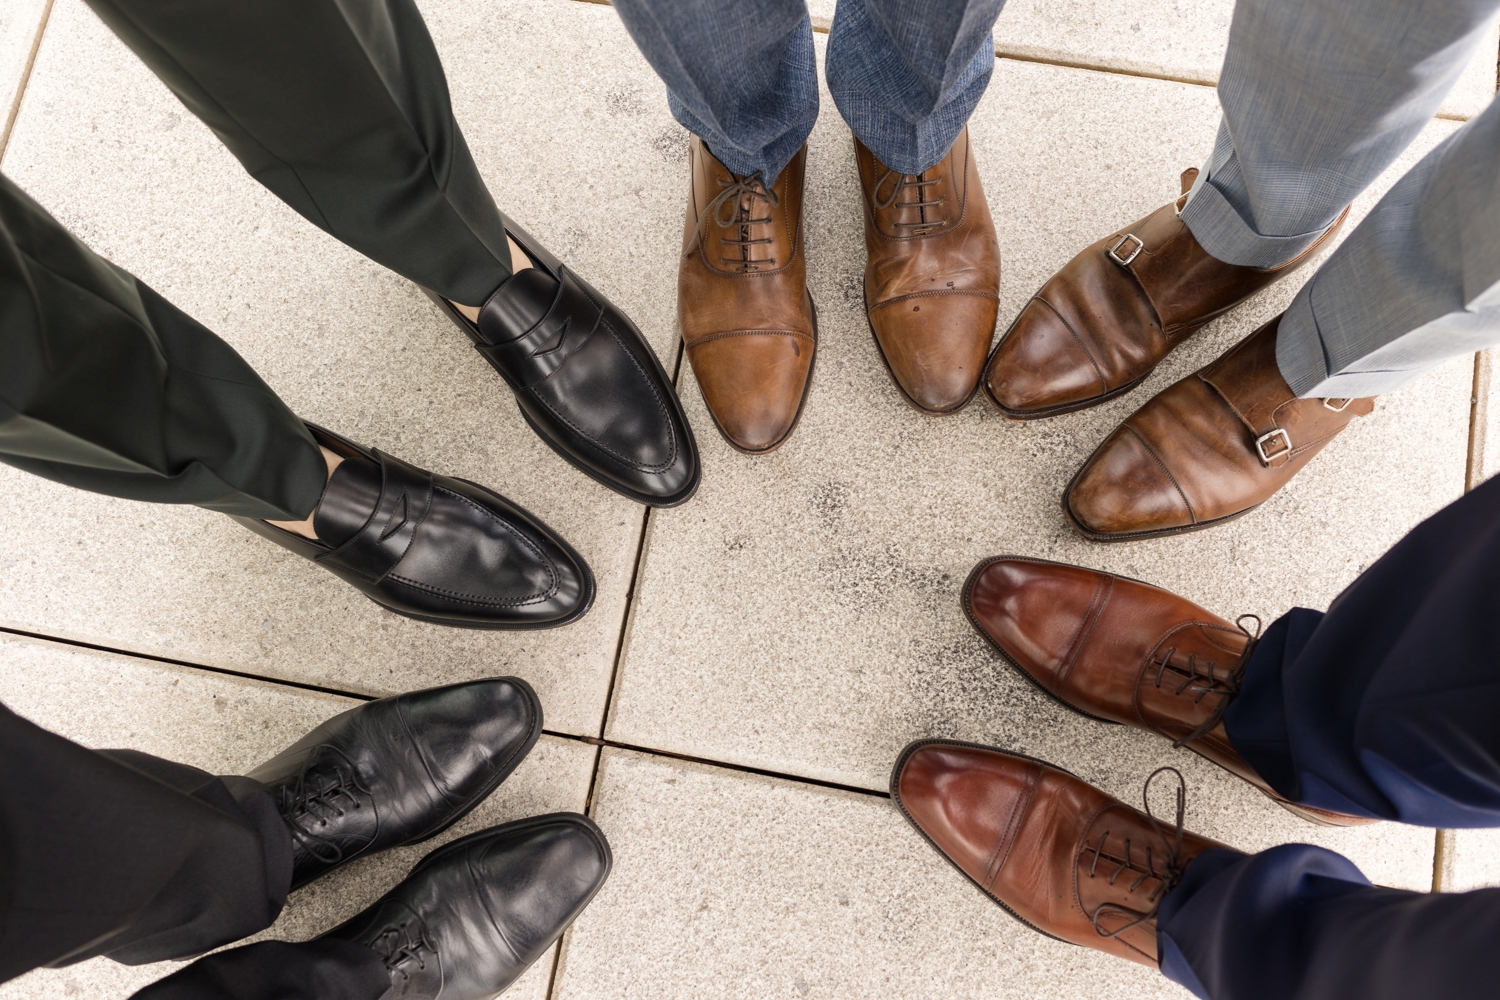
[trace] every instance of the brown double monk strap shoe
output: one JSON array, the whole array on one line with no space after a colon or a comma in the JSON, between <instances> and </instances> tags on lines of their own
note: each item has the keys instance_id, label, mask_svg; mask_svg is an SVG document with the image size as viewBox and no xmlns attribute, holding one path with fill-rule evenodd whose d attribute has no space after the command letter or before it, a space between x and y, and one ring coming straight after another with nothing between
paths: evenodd
<instances>
[{"instance_id":1,"label":"brown double monk strap shoe","mask_svg":"<svg viewBox=\"0 0 1500 1000\"><path fill-rule=\"evenodd\" d=\"M731 173L696 136L691 141L691 180L679 270L678 317L686 352L706 404L720 432L735 449L753 454L770 452L785 442L799 420L810 384L817 339L816 313L807 287L801 223L806 149L805 145L769 187L758 176L745 178Z\"/></svg>"},{"instance_id":2,"label":"brown double monk strap shoe","mask_svg":"<svg viewBox=\"0 0 1500 1000\"><path fill-rule=\"evenodd\" d=\"M1277 317L1204 368L1162 391L1123 422L1097 449L1073 479L1062 498L1065 511L1077 530L1094 541L1120 541L1177 534L1223 523L1248 513L1279 490L1355 417L1371 413L1374 399L1297 399L1279 372L1276 361Z\"/></svg>"},{"instance_id":3,"label":"brown double monk strap shoe","mask_svg":"<svg viewBox=\"0 0 1500 1000\"><path fill-rule=\"evenodd\" d=\"M1163 898L1180 880L1187 866L1203 851L1227 846L1183 830L1185 792L1179 783L1174 824L1165 825L1148 812L1136 810L1062 770L1033 758L967 743L931 740L913 743L902 752L892 773L891 795L898 808L934 848L1012 916L1052 938L1096 949L1153 967L1158 965L1156 917Z\"/></svg>"},{"instance_id":4,"label":"brown double monk strap shoe","mask_svg":"<svg viewBox=\"0 0 1500 1000\"><path fill-rule=\"evenodd\" d=\"M1080 253L1049 280L1020 313L997 346L986 367L984 385L988 397L1001 413L1016 420L1060 415L1102 403L1132 390L1176 347L1197 330L1263 288L1295 271L1325 246L1343 224L1347 209L1314 244L1290 261L1272 268L1240 267L1211 258L1179 216L1198 171L1192 167L1181 175L1182 196L1123 230L1116 231Z\"/></svg>"},{"instance_id":5,"label":"brown double monk strap shoe","mask_svg":"<svg viewBox=\"0 0 1500 1000\"><path fill-rule=\"evenodd\" d=\"M1096 720L1127 725L1162 736L1235 774L1296 815L1320 824L1340 826L1364 825L1372 820L1294 804L1281 797L1245 762L1231 744L1221 718L1237 693L1259 629L1259 620L1245 615L1235 625L1174 594L1135 580L1093 570L1041 560L1007 556L981 561L965 584L962 601L969 620L1011 666L1061 703ZM1256 620L1255 634L1242 627L1247 618Z\"/></svg>"},{"instance_id":6,"label":"brown double monk strap shoe","mask_svg":"<svg viewBox=\"0 0 1500 1000\"><path fill-rule=\"evenodd\" d=\"M996 322L1001 256L966 127L942 161L918 175L905 175L887 168L856 138L856 156L863 195L867 263L864 280L866 311L878 351L907 402L918 411L939 416L956 412L969 402L977 387Z\"/></svg>"}]
</instances>

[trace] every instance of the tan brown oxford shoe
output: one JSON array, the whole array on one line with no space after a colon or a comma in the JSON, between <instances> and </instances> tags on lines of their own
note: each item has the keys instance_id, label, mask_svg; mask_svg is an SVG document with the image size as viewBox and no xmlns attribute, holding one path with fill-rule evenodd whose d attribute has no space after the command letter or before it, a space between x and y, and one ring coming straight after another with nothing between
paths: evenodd
<instances>
[{"instance_id":1,"label":"tan brown oxford shoe","mask_svg":"<svg viewBox=\"0 0 1500 1000\"><path fill-rule=\"evenodd\" d=\"M937 415L956 413L973 397L996 324L1001 255L966 127L942 161L919 175L903 175L886 167L856 138L855 148L863 195L867 263L864 282L866 309L874 339L890 374L908 403L921 412Z\"/></svg>"},{"instance_id":2,"label":"tan brown oxford shoe","mask_svg":"<svg viewBox=\"0 0 1500 1000\"><path fill-rule=\"evenodd\" d=\"M679 266L678 316L687 356L714 422L731 446L750 454L768 453L786 441L799 419L810 383L817 340L816 313L807 287L801 223L806 149L805 145L769 188L758 177L744 178L731 173L696 136L691 141L691 184L683 235L683 254Z\"/></svg>"},{"instance_id":3,"label":"tan brown oxford shoe","mask_svg":"<svg viewBox=\"0 0 1500 1000\"><path fill-rule=\"evenodd\" d=\"M1182 830L1182 795L1179 791L1177 823L1162 823L1046 763L1020 755L964 743L933 740L908 745L896 763L891 784L892 797L903 814L941 854L1011 915L1052 938L1096 949L1152 967L1158 966L1156 916L1162 897L1176 885L1189 863L1205 850L1227 846Z\"/></svg>"},{"instance_id":4,"label":"tan brown oxford shoe","mask_svg":"<svg viewBox=\"0 0 1500 1000\"><path fill-rule=\"evenodd\" d=\"M1096 450L1063 494L1065 512L1080 532L1094 541L1121 541L1176 534L1214 526L1246 514L1279 490L1355 417L1370 414L1374 399L1300 399L1294 396L1277 368L1275 350L1278 316L1204 368L1162 391L1124 421Z\"/></svg>"},{"instance_id":5,"label":"tan brown oxford shoe","mask_svg":"<svg viewBox=\"0 0 1500 1000\"><path fill-rule=\"evenodd\" d=\"M1174 594L1132 579L1043 560L1005 556L982 561L971 574L963 590L963 607L971 622L1006 661L1050 695L1089 718L1128 725L1172 740L1174 747L1186 747L1241 778L1291 812L1316 823L1338 826L1364 825L1374 820L1293 804L1274 791L1233 748L1221 719L1237 692L1254 642L1253 634Z\"/></svg>"},{"instance_id":6,"label":"tan brown oxford shoe","mask_svg":"<svg viewBox=\"0 0 1500 1000\"><path fill-rule=\"evenodd\" d=\"M1191 168L1181 175L1182 196L1123 230L1119 230L1084 250L1049 280L1020 313L997 346L986 367L984 386L989 399L1002 414L1017 420L1061 415L1102 403L1132 390L1177 346L1203 326L1268 285L1292 273L1325 246L1342 225L1348 210L1310 247L1290 261L1273 268L1250 268L1223 263L1205 252L1179 215L1199 170Z\"/></svg>"}]
</instances>

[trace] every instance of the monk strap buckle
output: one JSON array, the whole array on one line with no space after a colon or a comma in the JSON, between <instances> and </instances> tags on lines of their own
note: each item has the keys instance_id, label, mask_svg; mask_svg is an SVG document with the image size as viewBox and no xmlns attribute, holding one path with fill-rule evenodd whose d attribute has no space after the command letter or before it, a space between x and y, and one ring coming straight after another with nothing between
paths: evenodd
<instances>
[{"instance_id":1,"label":"monk strap buckle","mask_svg":"<svg viewBox=\"0 0 1500 1000\"><path fill-rule=\"evenodd\" d=\"M1133 234L1126 234L1112 247L1106 251L1108 256L1118 264L1122 266L1127 266L1137 257L1144 247L1143 241ZM1134 247L1123 259L1119 253L1120 249L1129 241L1134 241Z\"/></svg>"},{"instance_id":2,"label":"monk strap buckle","mask_svg":"<svg viewBox=\"0 0 1500 1000\"><path fill-rule=\"evenodd\" d=\"M1334 412L1341 412L1348 407L1353 400L1352 398L1336 399L1338 398L1325 398L1322 402L1324 407Z\"/></svg>"},{"instance_id":3,"label":"monk strap buckle","mask_svg":"<svg viewBox=\"0 0 1500 1000\"><path fill-rule=\"evenodd\" d=\"M1256 439L1255 447L1260 459L1264 465L1269 466L1272 460L1286 456L1292 451L1293 446L1287 431L1281 428L1276 428ZM1268 453L1266 445L1274 442L1279 438L1281 442L1281 447L1273 452Z\"/></svg>"}]
</instances>

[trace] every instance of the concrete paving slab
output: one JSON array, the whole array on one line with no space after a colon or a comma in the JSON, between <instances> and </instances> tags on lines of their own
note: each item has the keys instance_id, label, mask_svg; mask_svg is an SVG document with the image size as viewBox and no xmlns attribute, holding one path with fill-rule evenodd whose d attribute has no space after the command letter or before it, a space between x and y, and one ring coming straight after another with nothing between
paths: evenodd
<instances>
[{"instance_id":1,"label":"concrete paving slab","mask_svg":"<svg viewBox=\"0 0 1500 1000\"><path fill-rule=\"evenodd\" d=\"M1500 830L1458 830L1447 832L1449 856L1446 861L1443 883L1443 891L1460 892L1480 888L1500 886Z\"/></svg>"},{"instance_id":2,"label":"concrete paving slab","mask_svg":"<svg viewBox=\"0 0 1500 1000\"><path fill-rule=\"evenodd\" d=\"M1178 538L1108 546L1089 544L1069 529L1057 502L1068 480L1098 442L1150 395L1210 360L1285 306L1296 287L1275 286L1187 343L1136 392L1097 409L1047 421L1007 423L980 400L956 417L936 420L911 412L893 389L870 339L859 296L863 249L850 139L835 113L826 109L809 154L809 272L822 323L821 355L802 425L781 452L751 459L705 437L706 484L694 506L653 515L607 735L619 742L882 790L895 754L911 738L945 736L1003 745L1053 760L1133 800L1141 779L1159 763L1177 763L1212 805L1215 837L1303 839L1343 846L1395 885L1430 881L1431 836L1400 831L1323 834L1285 816L1249 789L1151 738L1079 719L1045 699L990 652L960 612L959 587L980 557L1011 552L1094 566L1156 582L1230 617L1253 611L1268 623L1293 605L1321 607L1415 523L1462 492L1471 371L1464 363L1448 366L1384 400L1262 510L1231 525ZM999 226L1003 253L1001 328L1054 269L1111 227L1140 216L1176 194L1176 175L1214 131L1213 93L1188 85L1004 60L972 126L977 159ZM1435 121L1378 190L1456 125ZM1426 441L1421 457L1392 454L1392 435ZM1125 161L1111 156L1140 134L1161 137ZM694 381L683 375L692 419L708 424ZM1373 848L1411 843L1412 866ZM1361 216L1378 194L1372 190L1355 205Z\"/></svg>"},{"instance_id":3,"label":"concrete paving slab","mask_svg":"<svg viewBox=\"0 0 1500 1000\"><path fill-rule=\"evenodd\" d=\"M994 27L996 55L1135 73L1211 85L1216 84L1223 64L1235 0L1008 0ZM1481 112L1496 94L1496 63L1500 48L1500 25L1491 24L1483 43L1440 108L1441 116L1467 119ZM812 0L809 6L817 22L825 31L834 14L837 0Z\"/></svg>"},{"instance_id":4,"label":"concrete paving slab","mask_svg":"<svg viewBox=\"0 0 1500 1000\"><path fill-rule=\"evenodd\" d=\"M1008 916L932 850L885 799L625 752L605 749L596 793L595 817L615 845L616 865L610 881L566 938L555 990L556 1000L778 997L944 1000L954 997L1016 998L1061 997L1185 997L1189 994L1152 970L1040 935Z\"/></svg>"},{"instance_id":5,"label":"concrete paving slab","mask_svg":"<svg viewBox=\"0 0 1500 1000\"><path fill-rule=\"evenodd\" d=\"M545 447L527 427L502 381L413 285L353 253L300 218L260 187L79 0L58 0L5 161L4 170L96 250L134 272L231 342L299 413L419 465L486 483L540 516L578 547L596 572L600 594L589 616L559 631L507 633L446 629L389 615L320 569L203 510L142 505L66 490L0 467L0 489L16 542L0 562L0 622L29 630L372 695L492 673L518 673L536 686L556 730L598 735L644 509L594 484ZM683 131L669 118L656 81L609 8L560 0L524 0L479 6L444 0L422 5L447 64L456 110L481 169L506 209L635 316L670 370L676 356L673 256L659 253L680 226Z\"/></svg>"},{"instance_id":6,"label":"concrete paving slab","mask_svg":"<svg viewBox=\"0 0 1500 1000\"><path fill-rule=\"evenodd\" d=\"M0 634L0 702L40 725L90 747L130 747L223 774L243 773L292 743L327 718L358 704L356 700L162 663ZM356 862L293 894L277 923L252 939L303 940L314 937L358 912L400 880L416 861L444 841L496 824L553 811L583 810L596 750L577 741L545 736L497 792L461 822L430 842ZM141 987L181 967L182 962L129 967L100 958L59 970L39 970L0 986L0 1000L59 1000L81 996L95 1000L122 1000ZM537 1000L546 996L553 963L550 951L505 995Z\"/></svg>"},{"instance_id":7,"label":"concrete paving slab","mask_svg":"<svg viewBox=\"0 0 1500 1000\"><path fill-rule=\"evenodd\" d=\"M8 123L29 64L38 33L42 30L45 17L50 6L50 0L3 0L0 4L0 130Z\"/></svg>"}]
</instances>

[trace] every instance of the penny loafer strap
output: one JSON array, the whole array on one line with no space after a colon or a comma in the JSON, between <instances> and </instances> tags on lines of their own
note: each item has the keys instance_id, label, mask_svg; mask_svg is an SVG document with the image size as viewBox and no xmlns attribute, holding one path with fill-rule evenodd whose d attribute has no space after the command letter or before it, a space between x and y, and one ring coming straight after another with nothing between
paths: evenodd
<instances>
[{"instance_id":1,"label":"penny loafer strap","mask_svg":"<svg viewBox=\"0 0 1500 1000\"><path fill-rule=\"evenodd\" d=\"M497 344L477 343L476 348L505 379L513 389L529 388L542 382L560 368L569 356L587 343L602 322L603 309L587 292L565 266L559 269L558 290L550 309L534 327L517 339Z\"/></svg>"},{"instance_id":2,"label":"penny loafer strap","mask_svg":"<svg viewBox=\"0 0 1500 1000\"><path fill-rule=\"evenodd\" d=\"M319 561L348 570L372 582L379 582L400 562L412 542L417 528L428 513L432 501L433 479L430 473L377 450L374 454L380 465L382 477L381 492L374 511L359 532L339 547L320 557Z\"/></svg>"}]
</instances>

